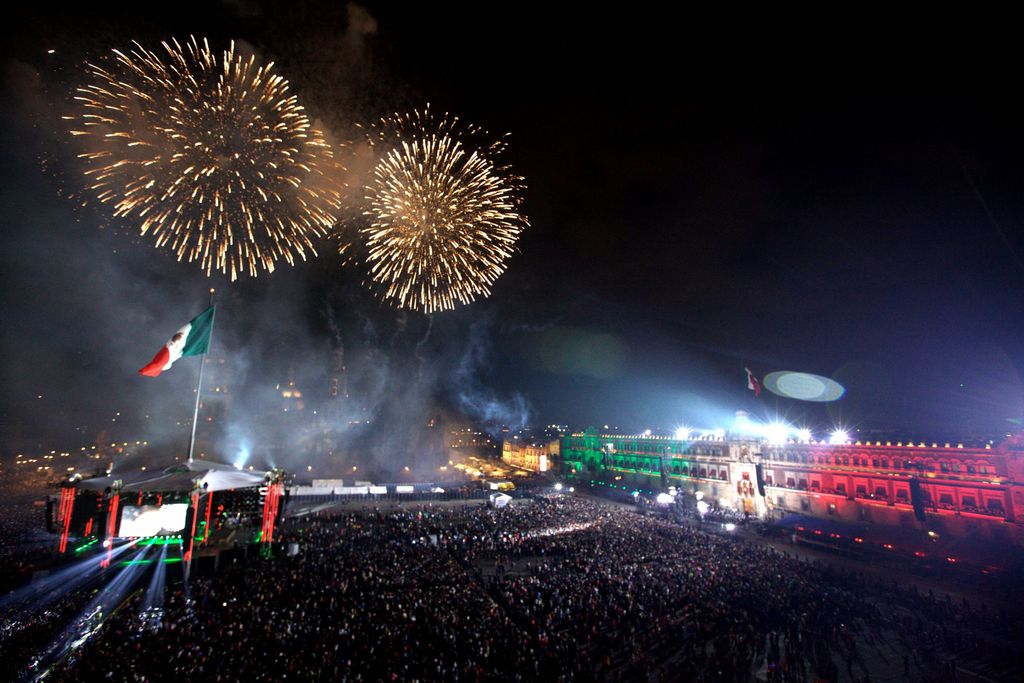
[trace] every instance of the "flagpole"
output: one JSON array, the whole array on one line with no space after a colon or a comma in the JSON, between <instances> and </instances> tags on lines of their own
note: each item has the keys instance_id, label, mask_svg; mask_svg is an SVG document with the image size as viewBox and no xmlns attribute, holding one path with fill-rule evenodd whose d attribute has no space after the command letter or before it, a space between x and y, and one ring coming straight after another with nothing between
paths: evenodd
<instances>
[{"instance_id":1,"label":"flagpole","mask_svg":"<svg viewBox=\"0 0 1024 683\"><path fill-rule=\"evenodd\" d=\"M213 326L215 321L214 294L215 290L211 287L210 292L210 307L214 309L211 319L210 331L207 343L207 351L202 356L199 372L198 379L192 424L188 453L188 462L192 464L194 450L199 407L200 408L201 392L203 377L203 371L212 341Z\"/></svg>"}]
</instances>

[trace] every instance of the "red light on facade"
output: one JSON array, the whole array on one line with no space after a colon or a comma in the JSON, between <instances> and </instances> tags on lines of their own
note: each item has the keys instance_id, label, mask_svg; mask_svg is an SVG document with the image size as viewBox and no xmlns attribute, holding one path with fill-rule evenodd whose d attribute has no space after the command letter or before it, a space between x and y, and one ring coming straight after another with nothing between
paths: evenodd
<instances>
[{"instance_id":1,"label":"red light on facade","mask_svg":"<svg viewBox=\"0 0 1024 683\"><path fill-rule=\"evenodd\" d=\"M67 487L61 489L61 494L58 515L62 525L62 529L59 546L59 552L62 553L66 552L75 494L75 489Z\"/></svg>"},{"instance_id":2,"label":"red light on facade","mask_svg":"<svg viewBox=\"0 0 1024 683\"><path fill-rule=\"evenodd\" d=\"M817 535L822 535L822 531L820 530L814 530L814 534Z\"/></svg>"},{"instance_id":3,"label":"red light on facade","mask_svg":"<svg viewBox=\"0 0 1024 683\"><path fill-rule=\"evenodd\" d=\"M884 548L888 550L892 550L893 549L893 545L887 543L883 545Z\"/></svg>"},{"instance_id":4,"label":"red light on facade","mask_svg":"<svg viewBox=\"0 0 1024 683\"><path fill-rule=\"evenodd\" d=\"M105 541L107 549L107 557L100 563L104 568L109 567L112 554L113 540L116 534L118 520L117 517L120 495L115 492L110 499L110 503L107 518L107 525Z\"/></svg>"},{"instance_id":5,"label":"red light on facade","mask_svg":"<svg viewBox=\"0 0 1024 683\"><path fill-rule=\"evenodd\" d=\"M951 563L956 563L957 561L958 560L954 557L946 557L947 561Z\"/></svg>"},{"instance_id":6,"label":"red light on facade","mask_svg":"<svg viewBox=\"0 0 1024 683\"><path fill-rule=\"evenodd\" d=\"M859 537L855 537L854 540L857 543L863 543L863 539Z\"/></svg>"},{"instance_id":7,"label":"red light on facade","mask_svg":"<svg viewBox=\"0 0 1024 683\"><path fill-rule=\"evenodd\" d=\"M917 557L925 557L925 553L921 551L915 551L914 555Z\"/></svg>"},{"instance_id":8,"label":"red light on facade","mask_svg":"<svg viewBox=\"0 0 1024 683\"><path fill-rule=\"evenodd\" d=\"M277 482L268 485L265 500L263 515L263 520L261 538L261 543L268 544L273 541L273 535L276 519L279 509L280 499L283 494L283 484Z\"/></svg>"}]
</instances>

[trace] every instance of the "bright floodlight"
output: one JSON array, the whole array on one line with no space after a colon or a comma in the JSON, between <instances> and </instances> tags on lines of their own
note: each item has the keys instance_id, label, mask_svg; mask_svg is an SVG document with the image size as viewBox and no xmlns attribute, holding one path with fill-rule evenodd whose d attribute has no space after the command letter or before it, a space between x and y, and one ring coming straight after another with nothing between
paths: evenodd
<instances>
[{"instance_id":1,"label":"bright floodlight","mask_svg":"<svg viewBox=\"0 0 1024 683\"><path fill-rule=\"evenodd\" d=\"M724 526L726 531L727 531L731 532L735 530L736 526L734 523L726 523Z\"/></svg>"},{"instance_id":2,"label":"bright floodlight","mask_svg":"<svg viewBox=\"0 0 1024 683\"><path fill-rule=\"evenodd\" d=\"M850 439L848 433L842 429L836 429L832 431L829 441L832 445L839 445L848 443Z\"/></svg>"},{"instance_id":3,"label":"bright floodlight","mask_svg":"<svg viewBox=\"0 0 1024 683\"><path fill-rule=\"evenodd\" d=\"M701 500L697 502L697 507L698 513L702 515L708 512L710 506L705 502Z\"/></svg>"},{"instance_id":4,"label":"bright floodlight","mask_svg":"<svg viewBox=\"0 0 1024 683\"><path fill-rule=\"evenodd\" d=\"M704 495L705 494L701 491L697 491L695 494L696 500L700 501L703 499Z\"/></svg>"},{"instance_id":5,"label":"bright floodlight","mask_svg":"<svg viewBox=\"0 0 1024 683\"><path fill-rule=\"evenodd\" d=\"M678 440L688 440L690 436L690 428L683 426L676 429L675 438Z\"/></svg>"},{"instance_id":6,"label":"bright floodlight","mask_svg":"<svg viewBox=\"0 0 1024 683\"><path fill-rule=\"evenodd\" d=\"M554 487L556 491L560 491L563 489L563 485L560 483L556 483L554 486Z\"/></svg>"},{"instance_id":7,"label":"bright floodlight","mask_svg":"<svg viewBox=\"0 0 1024 683\"><path fill-rule=\"evenodd\" d=\"M733 427L733 432L740 434L749 434L755 427L751 421L747 412L740 410L737 411Z\"/></svg>"},{"instance_id":8,"label":"bright floodlight","mask_svg":"<svg viewBox=\"0 0 1024 683\"><path fill-rule=\"evenodd\" d=\"M667 505L673 502L673 496L667 493L663 492L657 495L656 500L658 504Z\"/></svg>"},{"instance_id":9,"label":"bright floodlight","mask_svg":"<svg viewBox=\"0 0 1024 683\"><path fill-rule=\"evenodd\" d=\"M798 429L796 433L798 440L803 443L808 443L812 440L813 436L811 430L806 428Z\"/></svg>"},{"instance_id":10,"label":"bright floodlight","mask_svg":"<svg viewBox=\"0 0 1024 683\"><path fill-rule=\"evenodd\" d=\"M770 444L779 445L786 443L789 432L788 426L782 423L772 423L763 427L763 432L765 437Z\"/></svg>"}]
</instances>

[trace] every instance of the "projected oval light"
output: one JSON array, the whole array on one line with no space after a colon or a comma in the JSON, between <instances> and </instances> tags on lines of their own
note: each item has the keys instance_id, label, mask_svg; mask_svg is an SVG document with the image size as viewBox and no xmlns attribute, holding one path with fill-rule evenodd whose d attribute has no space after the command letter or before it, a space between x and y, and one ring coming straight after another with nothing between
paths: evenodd
<instances>
[{"instance_id":1,"label":"projected oval light","mask_svg":"<svg viewBox=\"0 0 1024 683\"><path fill-rule=\"evenodd\" d=\"M781 371L771 373L764 377L763 386L776 395L803 401L824 402L834 401L842 397L845 392L845 388L837 382L829 378L809 373Z\"/></svg>"}]
</instances>

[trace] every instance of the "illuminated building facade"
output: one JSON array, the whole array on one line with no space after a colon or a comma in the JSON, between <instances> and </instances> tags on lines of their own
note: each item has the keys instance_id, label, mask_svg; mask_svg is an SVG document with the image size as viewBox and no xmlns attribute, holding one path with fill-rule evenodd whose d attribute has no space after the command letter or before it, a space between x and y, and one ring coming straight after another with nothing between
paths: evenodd
<instances>
[{"instance_id":1,"label":"illuminated building facade","mask_svg":"<svg viewBox=\"0 0 1024 683\"><path fill-rule=\"evenodd\" d=\"M449 428L445 444L453 456L460 452L464 455L467 453L479 455L496 451L496 444L489 435L477 427L466 425L456 425ZM434 423L428 426L434 427Z\"/></svg>"},{"instance_id":2,"label":"illuminated building facade","mask_svg":"<svg viewBox=\"0 0 1024 683\"><path fill-rule=\"evenodd\" d=\"M282 400L281 406L283 412L287 412L298 413L304 410L305 406L302 393L296 386L293 375L290 370L287 385L283 386L279 384L275 387L280 393Z\"/></svg>"},{"instance_id":3,"label":"illuminated building facade","mask_svg":"<svg viewBox=\"0 0 1024 683\"><path fill-rule=\"evenodd\" d=\"M1024 438L1012 438L996 446L968 447L958 444L885 442L861 443L788 442L774 445L763 439L719 434L687 439L652 436L601 435L594 428L563 437L561 445L562 473L581 481L598 481L627 489L677 487L686 494L700 491L714 503L762 518L777 518L794 513L842 521L917 528L958 536L975 535L1024 545Z\"/></svg>"},{"instance_id":4,"label":"illuminated building facade","mask_svg":"<svg viewBox=\"0 0 1024 683\"><path fill-rule=\"evenodd\" d=\"M502 461L512 466L536 472L548 472L552 467L552 463L558 457L560 449L559 439L546 442L540 442L522 441L518 439L504 439L502 446Z\"/></svg>"}]
</instances>

